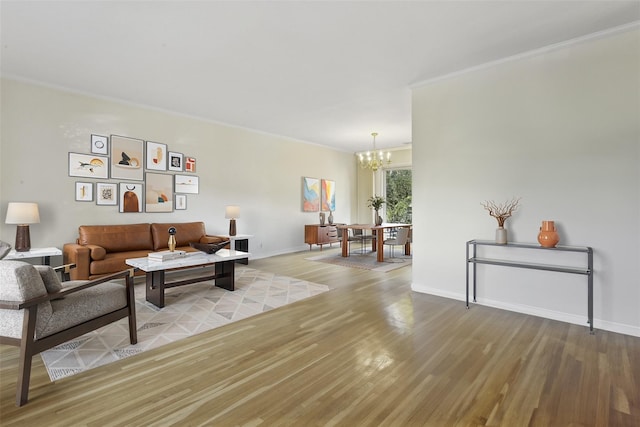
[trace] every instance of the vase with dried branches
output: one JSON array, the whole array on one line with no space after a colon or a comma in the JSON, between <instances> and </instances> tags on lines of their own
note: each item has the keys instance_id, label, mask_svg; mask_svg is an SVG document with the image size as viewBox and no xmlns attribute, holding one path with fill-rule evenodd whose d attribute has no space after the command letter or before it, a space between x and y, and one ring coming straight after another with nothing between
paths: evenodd
<instances>
[{"instance_id":1,"label":"vase with dried branches","mask_svg":"<svg viewBox=\"0 0 640 427\"><path fill-rule=\"evenodd\" d=\"M520 198L513 198L501 204L497 204L492 200L486 201L482 203L483 207L489 212L490 216L496 218L498 225L496 232L496 243L501 244L507 244L507 231L504 227L505 222L517 209L519 204Z\"/></svg>"},{"instance_id":2,"label":"vase with dried branches","mask_svg":"<svg viewBox=\"0 0 640 427\"><path fill-rule=\"evenodd\" d=\"M379 210L386 201L383 197L375 195L375 196L370 197L367 201L367 205L369 208L373 208L375 211L375 224L377 225L381 225L383 221L381 216L380 218L379 214Z\"/></svg>"}]
</instances>

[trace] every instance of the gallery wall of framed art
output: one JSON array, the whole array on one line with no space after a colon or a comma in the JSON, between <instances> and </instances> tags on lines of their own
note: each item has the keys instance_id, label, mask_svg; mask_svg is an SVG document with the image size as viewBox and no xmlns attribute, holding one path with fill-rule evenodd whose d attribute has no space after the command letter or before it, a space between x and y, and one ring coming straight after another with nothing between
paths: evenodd
<instances>
[{"instance_id":1,"label":"gallery wall of framed art","mask_svg":"<svg viewBox=\"0 0 640 427\"><path fill-rule=\"evenodd\" d=\"M169 146L164 143L118 135L107 136L91 134L89 147L86 153L68 152L68 176L73 177L95 179L99 182L76 181L74 187L74 201L79 202L93 202L98 206L118 206L119 213L162 212L170 212L187 209L187 194L199 194L199 178L195 174L197 158L169 150Z\"/></svg>"}]
</instances>

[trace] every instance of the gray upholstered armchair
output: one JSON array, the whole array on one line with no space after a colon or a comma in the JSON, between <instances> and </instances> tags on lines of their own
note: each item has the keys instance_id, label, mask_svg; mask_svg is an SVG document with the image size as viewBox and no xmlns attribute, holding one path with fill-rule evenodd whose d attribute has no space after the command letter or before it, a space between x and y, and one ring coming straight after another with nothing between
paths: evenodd
<instances>
[{"instance_id":1,"label":"gray upholstered armchair","mask_svg":"<svg viewBox=\"0 0 640 427\"><path fill-rule=\"evenodd\" d=\"M128 316L130 341L134 345L137 341L133 281L133 270L127 270L91 281L84 280L61 283L54 269L48 266L35 266L24 262L2 260L0 264L0 343L21 347L16 398L16 405L21 406L27 402L32 359L34 355L74 338ZM125 285L112 281L116 279L125 279Z\"/></svg>"}]
</instances>

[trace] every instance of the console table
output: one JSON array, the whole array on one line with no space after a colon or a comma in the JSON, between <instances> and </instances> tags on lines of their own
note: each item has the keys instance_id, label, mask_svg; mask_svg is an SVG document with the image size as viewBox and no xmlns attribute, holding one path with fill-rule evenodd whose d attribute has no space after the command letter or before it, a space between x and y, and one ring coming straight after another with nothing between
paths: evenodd
<instances>
[{"instance_id":1,"label":"console table","mask_svg":"<svg viewBox=\"0 0 640 427\"><path fill-rule=\"evenodd\" d=\"M309 245L311 251L311 249L313 244L320 246L321 251L324 244L330 244L330 248L333 243L340 243L338 236L337 224L323 225L311 224L313 225L305 225L305 243Z\"/></svg>"},{"instance_id":2,"label":"console table","mask_svg":"<svg viewBox=\"0 0 640 427\"><path fill-rule=\"evenodd\" d=\"M593 323L593 249L590 247L566 246L559 245L553 248L546 248L537 244L529 243L516 243L498 244L493 241L471 240L466 243L466 308L469 309L469 292L470 264L473 264L472 283L473 281L473 302L476 302L476 264L482 264L493 265L560 272L565 273L587 275L587 294L588 292L587 304L588 322L590 326L590 333L594 334ZM487 246L502 247L509 250L514 249L528 249L548 251L569 252L577 252L587 254L587 265L583 267L577 267L558 265L551 265L525 262L502 259L485 258L477 257L476 250L478 246Z\"/></svg>"}]
</instances>

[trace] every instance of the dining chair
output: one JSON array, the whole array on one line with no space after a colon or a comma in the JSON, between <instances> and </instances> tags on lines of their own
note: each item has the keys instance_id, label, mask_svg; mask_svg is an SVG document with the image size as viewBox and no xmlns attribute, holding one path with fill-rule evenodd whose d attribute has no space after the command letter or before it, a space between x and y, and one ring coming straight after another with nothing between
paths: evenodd
<instances>
[{"instance_id":1,"label":"dining chair","mask_svg":"<svg viewBox=\"0 0 640 427\"><path fill-rule=\"evenodd\" d=\"M391 257L395 256L394 255L394 246L404 246L408 242L410 229L407 227L402 227L397 230L395 237L384 240L383 244L391 247Z\"/></svg>"}]
</instances>

